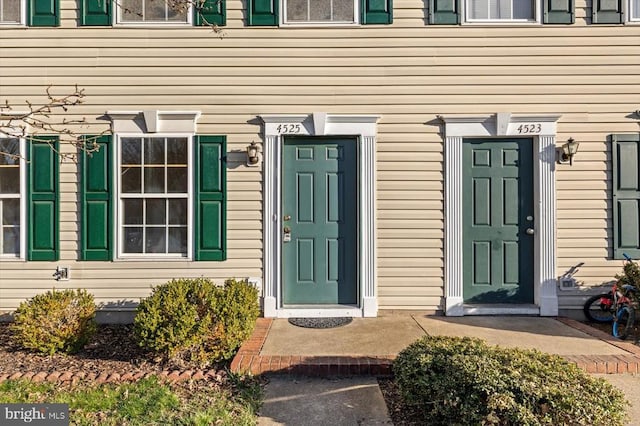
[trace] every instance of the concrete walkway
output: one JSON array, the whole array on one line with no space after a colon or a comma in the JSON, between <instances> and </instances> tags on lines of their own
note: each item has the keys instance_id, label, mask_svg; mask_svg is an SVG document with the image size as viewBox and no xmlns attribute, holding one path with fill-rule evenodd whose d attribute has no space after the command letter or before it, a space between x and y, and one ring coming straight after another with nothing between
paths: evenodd
<instances>
[{"instance_id":1,"label":"concrete walkway","mask_svg":"<svg viewBox=\"0 0 640 426\"><path fill-rule=\"evenodd\" d=\"M630 419L640 419L640 376L628 373L640 373L640 350L636 345L614 339L609 335L573 320L535 317L467 317L457 318L400 313L383 315L377 318L355 319L349 325L332 329L307 329L294 326L283 319L260 319L252 338L241 348L232 364L232 370L258 373L280 373L269 377L259 425L382 425L391 424L385 403L374 376L390 375L392 361L403 348L424 335L470 336L485 339L488 343L509 347L531 348L563 356L589 372L604 378L625 392L630 402Z\"/></svg>"},{"instance_id":2,"label":"concrete walkway","mask_svg":"<svg viewBox=\"0 0 640 426\"><path fill-rule=\"evenodd\" d=\"M456 317L431 316L418 313L408 314L385 314L376 318L355 318L351 324L331 329L310 329L294 326L284 319L270 319L260 318L252 337L242 346L231 366L232 370L257 374L271 372L316 376L387 375L391 373L391 364L400 351L418 338L427 335L469 336L484 339L489 343L510 347L532 348L562 356L591 373L640 373L640 348L634 344L615 339L608 334L570 319L508 316Z\"/></svg>"}]
</instances>

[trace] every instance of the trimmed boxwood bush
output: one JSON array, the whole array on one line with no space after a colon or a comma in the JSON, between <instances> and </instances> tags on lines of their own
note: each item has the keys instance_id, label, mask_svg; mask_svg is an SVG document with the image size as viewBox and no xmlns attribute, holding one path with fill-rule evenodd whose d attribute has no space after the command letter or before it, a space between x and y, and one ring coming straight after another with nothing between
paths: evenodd
<instances>
[{"instance_id":1,"label":"trimmed boxwood bush","mask_svg":"<svg viewBox=\"0 0 640 426\"><path fill-rule=\"evenodd\" d=\"M38 295L28 301L22 302L16 311L14 321L11 327L13 340L19 345L24 348L48 354L53 354L57 352L72 353L79 351L88 341L96 330L95 315L96 308L93 296L84 290L54 290Z\"/></svg>"},{"instance_id":2,"label":"trimmed boxwood bush","mask_svg":"<svg viewBox=\"0 0 640 426\"><path fill-rule=\"evenodd\" d=\"M559 356L546 354L538 351L506 348L490 346L480 339L438 336L427 336L410 345L400 353L393 366L394 375L405 403L421 414L425 424L464 425L624 425L626 404L623 394L609 383L592 377Z\"/></svg>"},{"instance_id":3,"label":"trimmed boxwood bush","mask_svg":"<svg viewBox=\"0 0 640 426\"><path fill-rule=\"evenodd\" d=\"M142 300L138 307L134 321L134 330L140 346L158 353L175 362L188 362L203 366L230 358L243 341L251 334L259 313L257 289L246 281L228 280L222 288L217 286L210 280L203 277L193 279L175 279L154 288L150 296Z\"/></svg>"}]
</instances>

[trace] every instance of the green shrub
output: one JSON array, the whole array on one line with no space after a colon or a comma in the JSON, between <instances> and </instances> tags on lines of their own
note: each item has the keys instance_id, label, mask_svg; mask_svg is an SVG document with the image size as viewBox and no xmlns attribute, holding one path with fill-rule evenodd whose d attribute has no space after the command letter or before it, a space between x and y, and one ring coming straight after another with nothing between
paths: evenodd
<instances>
[{"instance_id":1,"label":"green shrub","mask_svg":"<svg viewBox=\"0 0 640 426\"><path fill-rule=\"evenodd\" d=\"M14 341L24 348L49 354L53 354L57 352L73 353L79 351L87 342L96 331L95 314L96 308L93 297L84 290L73 290L69 289L59 291L54 289L43 294L37 295L28 301L21 303L15 313L15 318L11 328Z\"/></svg>"},{"instance_id":2,"label":"green shrub","mask_svg":"<svg viewBox=\"0 0 640 426\"><path fill-rule=\"evenodd\" d=\"M259 312L257 296L257 290L246 281L228 280L224 287L217 287L211 280L204 278L194 279L175 279L154 288L151 295L142 301L138 307L134 321L134 330L140 346L161 354L175 362L191 362L203 366L218 361L229 358L252 331Z\"/></svg>"},{"instance_id":3,"label":"green shrub","mask_svg":"<svg viewBox=\"0 0 640 426\"><path fill-rule=\"evenodd\" d=\"M400 353L393 366L395 378L405 402L422 415L425 424L460 425L624 425L626 403L622 393L604 380L591 377L576 366L558 356L531 350L513 349L489 346L480 339L436 336L427 336L411 344Z\"/></svg>"}]
</instances>

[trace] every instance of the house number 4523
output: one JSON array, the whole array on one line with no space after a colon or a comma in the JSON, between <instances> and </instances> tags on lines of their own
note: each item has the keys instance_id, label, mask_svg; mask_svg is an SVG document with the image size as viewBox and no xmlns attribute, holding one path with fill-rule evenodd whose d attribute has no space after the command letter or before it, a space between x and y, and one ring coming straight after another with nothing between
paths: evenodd
<instances>
[{"instance_id":1,"label":"house number 4523","mask_svg":"<svg viewBox=\"0 0 640 426\"><path fill-rule=\"evenodd\" d=\"M531 123L529 124L521 124L517 129L518 134L536 134L541 133L541 123Z\"/></svg>"},{"instance_id":2,"label":"house number 4523","mask_svg":"<svg viewBox=\"0 0 640 426\"><path fill-rule=\"evenodd\" d=\"M301 125L298 123L291 123L289 124L279 124L276 129L277 133L280 134L297 134L301 133Z\"/></svg>"}]
</instances>

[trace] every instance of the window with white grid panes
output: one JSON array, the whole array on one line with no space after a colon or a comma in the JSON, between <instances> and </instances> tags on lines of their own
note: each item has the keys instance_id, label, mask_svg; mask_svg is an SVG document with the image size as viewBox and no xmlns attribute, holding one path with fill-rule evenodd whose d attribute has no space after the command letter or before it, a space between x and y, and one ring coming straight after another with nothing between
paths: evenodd
<instances>
[{"instance_id":1,"label":"window with white grid panes","mask_svg":"<svg viewBox=\"0 0 640 426\"><path fill-rule=\"evenodd\" d=\"M536 22L536 13L535 2L532 0L467 0L467 8L466 17L468 22Z\"/></svg>"},{"instance_id":2,"label":"window with white grid panes","mask_svg":"<svg viewBox=\"0 0 640 426\"><path fill-rule=\"evenodd\" d=\"M190 24L191 18L189 3L185 2L170 0L123 0L115 3L119 10L118 17L118 23L127 24L141 24L145 23L154 24Z\"/></svg>"},{"instance_id":3,"label":"window with white grid panes","mask_svg":"<svg viewBox=\"0 0 640 426\"><path fill-rule=\"evenodd\" d=\"M21 249L21 219L22 215L21 208L21 164L20 139L14 138L0 138L0 251L0 258L16 258L20 257Z\"/></svg>"},{"instance_id":4,"label":"window with white grid panes","mask_svg":"<svg viewBox=\"0 0 640 426\"><path fill-rule=\"evenodd\" d=\"M124 257L147 256L187 257L189 244L188 230L189 220L189 155L190 137L120 137L120 188L119 192L120 252Z\"/></svg>"},{"instance_id":5,"label":"window with white grid panes","mask_svg":"<svg viewBox=\"0 0 640 426\"><path fill-rule=\"evenodd\" d=\"M358 3L353 0L284 0L284 8L285 12L284 21L291 24L300 23L355 23L357 18L356 8Z\"/></svg>"}]
</instances>

